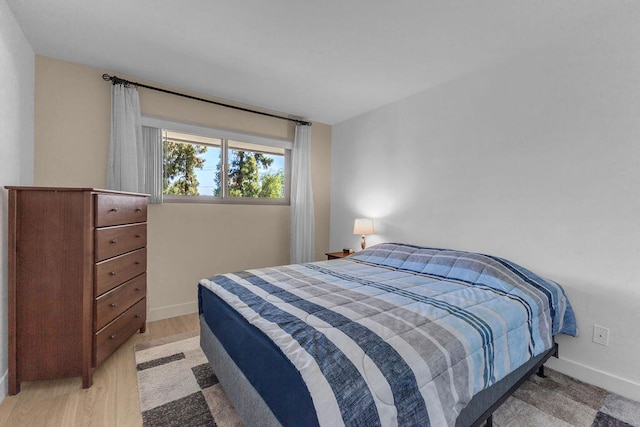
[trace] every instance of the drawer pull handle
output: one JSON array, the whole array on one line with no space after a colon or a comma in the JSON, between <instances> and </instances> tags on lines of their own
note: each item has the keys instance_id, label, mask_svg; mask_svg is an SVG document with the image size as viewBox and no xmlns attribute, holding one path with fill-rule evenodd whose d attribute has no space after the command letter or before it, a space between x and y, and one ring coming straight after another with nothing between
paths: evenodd
<instances>
[{"instance_id":1,"label":"drawer pull handle","mask_svg":"<svg viewBox=\"0 0 640 427\"><path fill-rule=\"evenodd\" d=\"M117 239L112 239L111 242L112 244L116 244L117 243Z\"/></svg>"},{"instance_id":2,"label":"drawer pull handle","mask_svg":"<svg viewBox=\"0 0 640 427\"><path fill-rule=\"evenodd\" d=\"M136 266L137 265L140 265L142 263L139 261L135 261Z\"/></svg>"},{"instance_id":3,"label":"drawer pull handle","mask_svg":"<svg viewBox=\"0 0 640 427\"><path fill-rule=\"evenodd\" d=\"M141 288L137 287L133 289L136 291L140 291L140 289Z\"/></svg>"},{"instance_id":4,"label":"drawer pull handle","mask_svg":"<svg viewBox=\"0 0 640 427\"><path fill-rule=\"evenodd\" d=\"M138 238L142 237L142 234L136 234L136 238Z\"/></svg>"},{"instance_id":5,"label":"drawer pull handle","mask_svg":"<svg viewBox=\"0 0 640 427\"><path fill-rule=\"evenodd\" d=\"M110 306L114 308L117 307L117 303L111 303Z\"/></svg>"},{"instance_id":6,"label":"drawer pull handle","mask_svg":"<svg viewBox=\"0 0 640 427\"><path fill-rule=\"evenodd\" d=\"M116 276L117 272L115 271L111 271L113 272L110 272L111 277L112 276Z\"/></svg>"},{"instance_id":7,"label":"drawer pull handle","mask_svg":"<svg viewBox=\"0 0 640 427\"><path fill-rule=\"evenodd\" d=\"M111 209L109 210L113 212L118 212L118 207L115 207Z\"/></svg>"},{"instance_id":8,"label":"drawer pull handle","mask_svg":"<svg viewBox=\"0 0 640 427\"><path fill-rule=\"evenodd\" d=\"M135 314L134 317L136 318L140 318L141 317L140 314Z\"/></svg>"},{"instance_id":9,"label":"drawer pull handle","mask_svg":"<svg viewBox=\"0 0 640 427\"><path fill-rule=\"evenodd\" d=\"M110 336L110 339L115 339L117 335L118 334L114 334Z\"/></svg>"},{"instance_id":10,"label":"drawer pull handle","mask_svg":"<svg viewBox=\"0 0 640 427\"><path fill-rule=\"evenodd\" d=\"M141 212L142 210L142 208L136 208L135 212L136 211L137 212Z\"/></svg>"}]
</instances>

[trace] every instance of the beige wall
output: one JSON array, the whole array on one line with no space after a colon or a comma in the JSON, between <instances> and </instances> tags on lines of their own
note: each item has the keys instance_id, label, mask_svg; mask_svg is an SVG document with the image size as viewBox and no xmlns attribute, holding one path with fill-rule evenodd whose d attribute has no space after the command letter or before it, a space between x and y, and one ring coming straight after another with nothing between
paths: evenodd
<instances>
[{"instance_id":1,"label":"beige wall","mask_svg":"<svg viewBox=\"0 0 640 427\"><path fill-rule=\"evenodd\" d=\"M289 263L289 206L281 206L166 203L149 207L148 267L149 319L154 320L197 311L197 281L218 273ZM103 73L115 73L37 55L35 87L35 160L34 185L104 187L106 182L106 168L110 127L110 84L101 79ZM294 124L285 121L242 112L157 92L142 88L140 92L141 108L143 114L206 126L293 140ZM329 245L329 223L331 126L314 122L312 129L312 168L316 229L316 259L323 259ZM134 76L132 80L143 82Z\"/></svg>"}]
</instances>

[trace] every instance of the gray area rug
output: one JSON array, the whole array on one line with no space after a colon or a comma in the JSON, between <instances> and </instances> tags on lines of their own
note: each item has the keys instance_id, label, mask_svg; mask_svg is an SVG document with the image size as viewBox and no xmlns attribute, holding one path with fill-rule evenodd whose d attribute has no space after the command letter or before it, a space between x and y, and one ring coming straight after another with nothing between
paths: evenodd
<instances>
[{"instance_id":1,"label":"gray area rug","mask_svg":"<svg viewBox=\"0 0 640 427\"><path fill-rule=\"evenodd\" d=\"M144 426L219 426L223 427L242 426L241 422L227 398L199 345L199 335L190 333L136 345L135 352L141 410ZM602 427L640 427L640 404L591 385L586 384L552 370L546 369L547 378L540 378L534 375L521 386L494 414L494 426L503 427L555 426Z\"/></svg>"},{"instance_id":2,"label":"gray area rug","mask_svg":"<svg viewBox=\"0 0 640 427\"><path fill-rule=\"evenodd\" d=\"M199 335L190 333L136 345L135 354L141 411L143 420L143 426L173 426L177 427L202 426L239 426L243 425L227 398L199 345Z\"/></svg>"}]
</instances>

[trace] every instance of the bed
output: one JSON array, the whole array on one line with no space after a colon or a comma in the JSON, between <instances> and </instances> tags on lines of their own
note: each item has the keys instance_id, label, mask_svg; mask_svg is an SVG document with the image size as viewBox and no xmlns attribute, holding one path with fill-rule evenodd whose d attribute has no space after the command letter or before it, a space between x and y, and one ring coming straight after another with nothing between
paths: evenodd
<instances>
[{"instance_id":1,"label":"bed","mask_svg":"<svg viewBox=\"0 0 640 427\"><path fill-rule=\"evenodd\" d=\"M505 259L474 253L385 242L343 259L259 269L220 275L199 281L198 292L202 347L232 403L247 425L283 425L287 426L342 425L369 426L378 425L469 426L491 421L491 414L522 381L558 351L553 339L557 333L578 336L573 310L561 286Z\"/></svg>"}]
</instances>

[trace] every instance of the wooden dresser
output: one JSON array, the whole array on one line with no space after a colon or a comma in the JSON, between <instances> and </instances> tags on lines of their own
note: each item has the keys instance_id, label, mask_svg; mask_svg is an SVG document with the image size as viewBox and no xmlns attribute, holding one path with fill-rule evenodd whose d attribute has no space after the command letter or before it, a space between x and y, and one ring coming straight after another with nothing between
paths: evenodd
<instances>
[{"instance_id":1,"label":"wooden dresser","mask_svg":"<svg viewBox=\"0 0 640 427\"><path fill-rule=\"evenodd\" d=\"M9 192L9 287L8 291L9 367L9 395L19 393L21 381L28 381L81 376L84 389L90 387L94 370L130 337L137 331L144 332L146 325L146 247L147 195L86 188L10 187Z\"/></svg>"}]
</instances>

